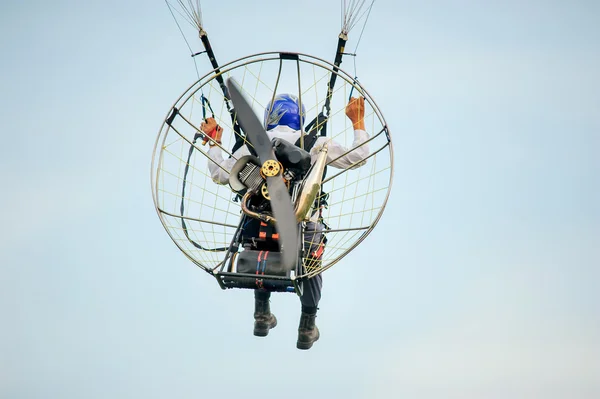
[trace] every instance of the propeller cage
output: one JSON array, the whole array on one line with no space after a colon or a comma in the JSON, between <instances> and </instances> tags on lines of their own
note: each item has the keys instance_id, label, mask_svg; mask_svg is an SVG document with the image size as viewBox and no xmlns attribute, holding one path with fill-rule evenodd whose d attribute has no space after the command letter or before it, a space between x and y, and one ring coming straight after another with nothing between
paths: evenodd
<instances>
[{"instance_id":1,"label":"propeller cage","mask_svg":"<svg viewBox=\"0 0 600 399\"><path fill-rule=\"evenodd\" d=\"M157 135L152 156L151 178L152 198L160 221L173 242L196 266L214 275L223 288L232 288L242 276L223 276L233 255L234 239L250 216L239 210L243 196L253 189L247 202L257 214L269 209L262 194L265 181L257 175L263 163L250 157L243 161L234 174L232 166L225 168L230 177L230 186L220 179L217 185L207 167L213 160L206 151L192 142L198 130L198 123L212 106L217 124L224 127L221 150L232 158L235 146L243 129L234 129L237 115L227 92L221 92L225 78L233 78L243 83L242 89L254 98L268 99L256 91L257 86L265 95L282 91L274 77L281 76L281 81L295 88L294 80L308 108L306 118L313 117L324 102L328 103L327 137L349 146L355 138L344 111L348 98L342 93L359 93L365 97L365 123L368 127L370 154L367 160L369 166L329 169L326 177L313 165L315 181L308 177L313 171L304 172L304 157L288 156L289 164L277 149L285 139L273 143L276 159L285 167L281 177L290 184L291 196L298 220L303 221L314 214L314 197L319 181L324 191L332 194L327 207L321 208L327 225L327 249L322 256L322 267L303 271L296 277L311 278L336 265L366 240L382 217L392 187L394 162L392 142L388 125L373 98L362 84L334 64L307 54L280 52L268 52L240 57L207 73L190 86L175 100ZM326 84L337 77L333 96L319 82ZM299 137L299 148L308 147L307 134ZM248 276L248 285L255 286L256 276ZM198 106L206 98L210 105ZM185 157L187 147L192 155Z\"/></svg>"}]
</instances>

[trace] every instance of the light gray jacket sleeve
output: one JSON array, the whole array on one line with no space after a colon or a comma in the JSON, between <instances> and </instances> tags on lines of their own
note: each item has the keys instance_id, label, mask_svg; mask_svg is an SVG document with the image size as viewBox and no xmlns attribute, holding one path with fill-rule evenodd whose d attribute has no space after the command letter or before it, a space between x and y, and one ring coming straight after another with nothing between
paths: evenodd
<instances>
[{"instance_id":1,"label":"light gray jacket sleeve","mask_svg":"<svg viewBox=\"0 0 600 399\"><path fill-rule=\"evenodd\" d=\"M327 161L328 165L340 169L356 168L366 164L366 157L368 157L370 153L369 146L366 142L369 138L368 132L358 129L354 131L354 140L351 147L347 148L334 140L326 137L319 137L315 143L311 151L311 155L315 156L325 143L328 142L328 150Z\"/></svg>"},{"instance_id":2,"label":"light gray jacket sleeve","mask_svg":"<svg viewBox=\"0 0 600 399\"><path fill-rule=\"evenodd\" d=\"M218 184L224 185L228 184L229 174L236 161L243 156L250 154L244 145L234 153L234 157L223 159L222 151L219 147L215 146L208 149L208 166L212 180Z\"/></svg>"}]
</instances>

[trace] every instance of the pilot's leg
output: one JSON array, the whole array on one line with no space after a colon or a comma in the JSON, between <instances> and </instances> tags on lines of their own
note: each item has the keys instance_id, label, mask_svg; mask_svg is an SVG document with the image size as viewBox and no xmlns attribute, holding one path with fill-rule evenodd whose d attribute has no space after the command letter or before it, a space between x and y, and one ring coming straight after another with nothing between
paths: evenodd
<instances>
[{"instance_id":1,"label":"pilot's leg","mask_svg":"<svg viewBox=\"0 0 600 399\"><path fill-rule=\"evenodd\" d=\"M303 282L303 292L301 298L302 310L298 332L297 349L310 349L315 341L319 340L319 331L315 324L316 315L321 297L322 285L322 275L319 274ZM322 242L323 238L323 224L310 222L306 226L305 231L307 232L304 237L304 244L308 254L305 260L305 266L307 272L315 269L321 267L321 260L324 247Z\"/></svg>"},{"instance_id":2,"label":"pilot's leg","mask_svg":"<svg viewBox=\"0 0 600 399\"><path fill-rule=\"evenodd\" d=\"M255 302L255 309L254 316L255 320L254 329L254 335L263 337L268 335L270 329L275 327L277 324L277 319L270 311L270 292L265 290L256 289L254 290Z\"/></svg>"}]
</instances>

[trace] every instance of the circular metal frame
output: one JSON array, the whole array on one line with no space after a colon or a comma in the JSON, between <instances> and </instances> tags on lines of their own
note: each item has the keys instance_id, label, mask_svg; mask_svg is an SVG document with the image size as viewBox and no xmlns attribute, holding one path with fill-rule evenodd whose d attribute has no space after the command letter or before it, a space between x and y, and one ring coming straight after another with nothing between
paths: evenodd
<instances>
[{"instance_id":1,"label":"circular metal frame","mask_svg":"<svg viewBox=\"0 0 600 399\"><path fill-rule=\"evenodd\" d=\"M383 115L372 97L364 87L343 70L320 58L305 54L297 53L266 52L246 56L235 60L207 73L186 89L173 104L163 122L155 142L151 171L151 181L153 201L158 215L169 236L188 259L206 271L212 271L221 266L223 262L210 265L204 263L196 257L191 255L188 248L180 242L181 238L175 236L174 231L165 218L174 218L192 222L203 223L224 226L228 228L237 228L235 224L185 215L177 215L162 208L160 196L161 167L168 137L172 130L170 120L176 111L185 108L192 99L219 76L227 76L232 74L240 68L247 68L258 63L277 61L290 60L296 61L298 68L298 75L299 101L302 102L302 87L300 76L300 63L311 65L337 75L337 79L341 79L344 83L362 95L373 112L374 118L378 120L381 128L377 135L385 135L386 144L376 151L380 152L387 148L389 152L389 179L386 183L387 191L375 216L368 226L361 226L347 230L359 230L363 233L336 257L322 264L319 268L297 277L312 277L323 272L333 266L364 241L380 220L387 204L392 187L394 168L393 146L389 129ZM181 139L198 151L202 151L191 139L180 134ZM345 171L323 180L327 183ZM226 148L218 146L231 155ZM277 76L276 88L279 81L279 76Z\"/></svg>"}]
</instances>

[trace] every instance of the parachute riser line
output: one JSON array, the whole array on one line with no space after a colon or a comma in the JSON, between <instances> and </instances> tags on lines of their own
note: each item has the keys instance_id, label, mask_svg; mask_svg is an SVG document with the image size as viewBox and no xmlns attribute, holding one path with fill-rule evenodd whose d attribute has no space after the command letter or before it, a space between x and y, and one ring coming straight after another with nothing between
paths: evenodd
<instances>
[{"instance_id":1,"label":"parachute riser line","mask_svg":"<svg viewBox=\"0 0 600 399\"><path fill-rule=\"evenodd\" d=\"M221 75L220 67L217 61L213 50L209 40L208 36L204 30L199 30L199 36L203 44L207 55L216 74L216 79L223 92L224 96L226 100L229 112L232 108L230 102L231 100L227 88L223 79Z\"/></svg>"},{"instance_id":2,"label":"parachute riser line","mask_svg":"<svg viewBox=\"0 0 600 399\"><path fill-rule=\"evenodd\" d=\"M348 38L347 34L343 30L338 37L338 41L335 60L332 74L328 83L327 90L327 97L325 103L323 107L323 112L326 112L325 116L329 117L330 111L330 105L337 76L338 71L340 66L342 62L342 58L345 53L344 51Z\"/></svg>"},{"instance_id":3,"label":"parachute riser line","mask_svg":"<svg viewBox=\"0 0 600 399\"><path fill-rule=\"evenodd\" d=\"M228 89L224 82L220 68L209 40L206 31L199 29L199 36L203 44L210 62L215 72L215 77L223 93L226 106L231 118L233 128L236 134L236 142L233 148L232 152L235 152L238 148L242 146L245 140L241 133L240 127L236 119L235 112Z\"/></svg>"}]
</instances>

